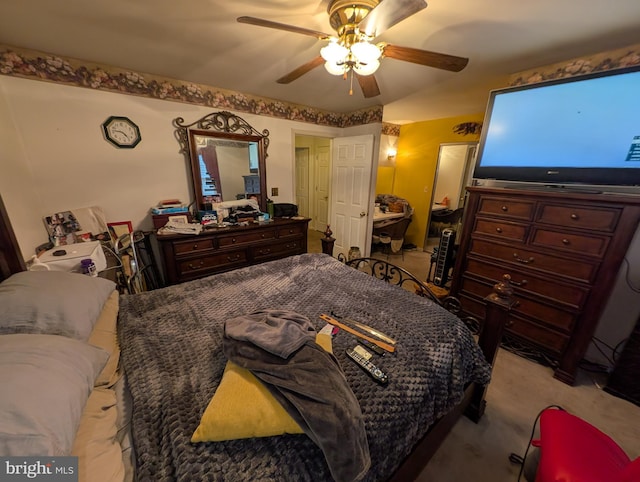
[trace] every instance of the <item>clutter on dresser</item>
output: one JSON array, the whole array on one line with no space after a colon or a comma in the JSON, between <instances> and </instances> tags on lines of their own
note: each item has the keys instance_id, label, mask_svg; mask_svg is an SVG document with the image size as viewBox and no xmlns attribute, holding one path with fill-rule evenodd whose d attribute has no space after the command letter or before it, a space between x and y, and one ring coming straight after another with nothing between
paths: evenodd
<instances>
[{"instance_id":1,"label":"clutter on dresser","mask_svg":"<svg viewBox=\"0 0 640 482\"><path fill-rule=\"evenodd\" d=\"M158 229L164 227L168 221L177 221L191 223L193 219L188 205L185 204L180 200L176 198L160 200L156 206L152 207L151 210L152 220L154 229Z\"/></svg>"},{"instance_id":2,"label":"clutter on dresser","mask_svg":"<svg viewBox=\"0 0 640 482\"><path fill-rule=\"evenodd\" d=\"M159 235L174 234L180 234L197 235L201 233L203 228L201 224L197 223L190 223L178 221L168 221L163 227L159 228L157 232Z\"/></svg>"}]
</instances>

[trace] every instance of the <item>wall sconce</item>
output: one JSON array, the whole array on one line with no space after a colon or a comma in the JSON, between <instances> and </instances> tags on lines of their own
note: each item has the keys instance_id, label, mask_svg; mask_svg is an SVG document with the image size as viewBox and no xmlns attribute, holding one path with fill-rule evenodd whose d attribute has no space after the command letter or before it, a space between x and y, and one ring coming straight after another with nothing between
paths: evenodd
<instances>
[{"instance_id":1,"label":"wall sconce","mask_svg":"<svg viewBox=\"0 0 640 482\"><path fill-rule=\"evenodd\" d=\"M395 148L389 148L387 151L387 160L390 162L395 162L397 151Z\"/></svg>"}]
</instances>

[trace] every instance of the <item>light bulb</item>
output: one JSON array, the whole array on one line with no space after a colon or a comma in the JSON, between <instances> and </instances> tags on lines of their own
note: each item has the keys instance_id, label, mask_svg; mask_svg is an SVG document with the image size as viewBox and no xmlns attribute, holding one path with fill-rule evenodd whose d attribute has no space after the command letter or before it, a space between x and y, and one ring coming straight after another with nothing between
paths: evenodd
<instances>
[{"instance_id":1,"label":"light bulb","mask_svg":"<svg viewBox=\"0 0 640 482\"><path fill-rule=\"evenodd\" d=\"M367 76L373 74L378 68L380 64L379 60L374 60L365 64L359 63L354 66L353 69L358 75Z\"/></svg>"},{"instance_id":2,"label":"light bulb","mask_svg":"<svg viewBox=\"0 0 640 482\"><path fill-rule=\"evenodd\" d=\"M356 58L358 62L367 64L380 58L381 54L381 50L377 46L370 43L366 41L361 41L356 43L351 46L351 51Z\"/></svg>"},{"instance_id":3,"label":"light bulb","mask_svg":"<svg viewBox=\"0 0 640 482\"><path fill-rule=\"evenodd\" d=\"M321 55L324 60L336 64L341 62L345 59L349 52L347 48L341 45L334 41L332 41L327 45L320 50Z\"/></svg>"},{"instance_id":4,"label":"light bulb","mask_svg":"<svg viewBox=\"0 0 640 482\"><path fill-rule=\"evenodd\" d=\"M331 62L325 62L324 67L325 65L325 68L330 74L335 75L343 75L346 69L345 68L345 64L339 64Z\"/></svg>"}]
</instances>

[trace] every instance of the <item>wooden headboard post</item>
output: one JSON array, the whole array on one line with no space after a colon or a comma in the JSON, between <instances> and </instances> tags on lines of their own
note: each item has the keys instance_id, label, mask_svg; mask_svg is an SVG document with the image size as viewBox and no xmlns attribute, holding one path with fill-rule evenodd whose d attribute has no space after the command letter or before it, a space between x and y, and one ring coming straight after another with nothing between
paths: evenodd
<instances>
[{"instance_id":1,"label":"wooden headboard post","mask_svg":"<svg viewBox=\"0 0 640 482\"><path fill-rule=\"evenodd\" d=\"M7 278L12 274L17 272L26 270L26 265L23 258L9 219L5 206L0 195L0 281Z\"/></svg>"}]
</instances>

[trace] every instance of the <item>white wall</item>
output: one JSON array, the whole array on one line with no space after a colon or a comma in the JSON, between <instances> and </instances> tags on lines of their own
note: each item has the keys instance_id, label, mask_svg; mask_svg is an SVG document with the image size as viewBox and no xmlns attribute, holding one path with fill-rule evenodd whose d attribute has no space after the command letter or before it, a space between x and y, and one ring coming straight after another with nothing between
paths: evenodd
<instances>
[{"instance_id":1,"label":"white wall","mask_svg":"<svg viewBox=\"0 0 640 482\"><path fill-rule=\"evenodd\" d=\"M627 252L610 296L598 323L594 336L603 343L593 341L589 347L585 356L588 360L608 366L613 356L612 352L605 344L613 348L628 338L640 316L640 226L638 228ZM596 344L605 352L606 357L596 348Z\"/></svg>"},{"instance_id":2,"label":"white wall","mask_svg":"<svg viewBox=\"0 0 640 482\"><path fill-rule=\"evenodd\" d=\"M55 212L96 205L103 208L108 222L131 220L135 229L152 229L149 208L164 198L179 198L187 203L193 199L189 166L174 135L173 118L182 117L189 123L220 109L74 87L40 81L0 76L0 137L2 148L0 163L0 190L25 259L29 258L37 245L48 241L42 217ZM293 147L294 131L303 131L311 135L338 136L349 129L339 129L237 112L258 131L270 130L267 164L267 182L269 195L272 187L279 187L279 196L273 199L277 202L294 202L294 168ZM111 115L128 116L140 127L142 140L135 149L119 149L104 140L100 125Z\"/></svg>"}]
</instances>

